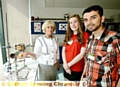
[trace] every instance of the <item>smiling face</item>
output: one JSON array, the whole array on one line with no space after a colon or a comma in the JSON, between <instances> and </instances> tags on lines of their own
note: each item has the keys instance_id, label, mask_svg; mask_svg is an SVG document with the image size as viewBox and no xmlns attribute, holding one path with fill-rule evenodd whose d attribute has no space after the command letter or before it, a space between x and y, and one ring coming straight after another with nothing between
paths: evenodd
<instances>
[{"instance_id":1,"label":"smiling face","mask_svg":"<svg viewBox=\"0 0 120 87\"><path fill-rule=\"evenodd\" d=\"M55 28L52 26L48 25L45 30L46 35L51 37L53 33Z\"/></svg>"},{"instance_id":2,"label":"smiling face","mask_svg":"<svg viewBox=\"0 0 120 87\"><path fill-rule=\"evenodd\" d=\"M71 30L75 33L76 32L77 34L77 30L79 27L79 23L77 18L75 17L73 17L69 19L69 22Z\"/></svg>"},{"instance_id":3,"label":"smiling face","mask_svg":"<svg viewBox=\"0 0 120 87\"><path fill-rule=\"evenodd\" d=\"M54 22L55 21L49 20L47 20L43 23L42 28L43 31L47 37L52 37L52 35L56 28L56 26Z\"/></svg>"},{"instance_id":4,"label":"smiling face","mask_svg":"<svg viewBox=\"0 0 120 87\"><path fill-rule=\"evenodd\" d=\"M95 31L99 29L100 29L101 25L102 27L102 22L104 22L104 16L100 17L100 14L99 16L98 11L93 11L85 13L84 12L83 18L85 27L90 31L94 32Z\"/></svg>"}]
</instances>

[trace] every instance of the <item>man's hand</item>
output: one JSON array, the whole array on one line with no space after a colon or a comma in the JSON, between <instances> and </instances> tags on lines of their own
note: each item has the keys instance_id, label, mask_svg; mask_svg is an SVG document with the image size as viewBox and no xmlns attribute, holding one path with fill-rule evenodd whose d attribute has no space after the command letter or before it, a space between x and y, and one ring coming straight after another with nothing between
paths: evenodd
<instances>
[{"instance_id":1,"label":"man's hand","mask_svg":"<svg viewBox=\"0 0 120 87\"><path fill-rule=\"evenodd\" d=\"M87 86L87 82L86 78L81 78L80 82L80 86L78 87L89 87Z\"/></svg>"}]
</instances>

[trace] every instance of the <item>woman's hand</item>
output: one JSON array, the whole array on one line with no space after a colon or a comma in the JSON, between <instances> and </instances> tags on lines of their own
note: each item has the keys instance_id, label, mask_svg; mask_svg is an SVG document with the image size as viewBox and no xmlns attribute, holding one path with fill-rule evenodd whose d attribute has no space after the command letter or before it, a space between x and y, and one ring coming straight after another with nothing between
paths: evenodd
<instances>
[{"instance_id":1,"label":"woman's hand","mask_svg":"<svg viewBox=\"0 0 120 87\"><path fill-rule=\"evenodd\" d=\"M18 56L16 57L20 59L27 57L26 56L29 54L26 52L20 52Z\"/></svg>"},{"instance_id":2,"label":"woman's hand","mask_svg":"<svg viewBox=\"0 0 120 87\"><path fill-rule=\"evenodd\" d=\"M65 71L68 67L67 68L67 63L63 63L63 67Z\"/></svg>"},{"instance_id":3,"label":"woman's hand","mask_svg":"<svg viewBox=\"0 0 120 87\"><path fill-rule=\"evenodd\" d=\"M63 67L65 71L69 74L71 74L71 72L70 68L67 63L63 63Z\"/></svg>"},{"instance_id":4,"label":"woman's hand","mask_svg":"<svg viewBox=\"0 0 120 87\"><path fill-rule=\"evenodd\" d=\"M71 75L71 71L70 68L64 71L68 72L67 73Z\"/></svg>"},{"instance_id":5,"label":"woman's hand","mask_svg":"<svg viewBox=\"0 0 120 87\"><path fill-rule=\"evenodd\" d=\"M57 69L59 72L60 68L60 63L58 59L57 64Z\"/></svg>"}]
</instances>

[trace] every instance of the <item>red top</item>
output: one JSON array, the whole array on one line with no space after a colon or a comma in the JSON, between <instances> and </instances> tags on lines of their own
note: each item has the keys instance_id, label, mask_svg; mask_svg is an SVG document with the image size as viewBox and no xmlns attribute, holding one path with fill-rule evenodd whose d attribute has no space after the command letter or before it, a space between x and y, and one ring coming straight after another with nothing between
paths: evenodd
<instances>
[{"instance_id":1,"label":"red top","mask_svg":"<svg viewBox=\"0 0 120 87\"><path fill-rule=\"evenodd\" d=\"M78 42L77 37L77 35L72 35L71 39L73 42L72 43L67 45L65 50L66 52L66 61L69 62L76 56L80 53L81 47L86 47L86 43L89 36L90 35L86 32L83 32L84 38L83 36L84 42L83 44L80 44L80 42ZM72 70L73 71L74 71L78 72L83 71L84 67L84 58L82 59L78 62L69 68Z\"/></svg>"}]
</instances>

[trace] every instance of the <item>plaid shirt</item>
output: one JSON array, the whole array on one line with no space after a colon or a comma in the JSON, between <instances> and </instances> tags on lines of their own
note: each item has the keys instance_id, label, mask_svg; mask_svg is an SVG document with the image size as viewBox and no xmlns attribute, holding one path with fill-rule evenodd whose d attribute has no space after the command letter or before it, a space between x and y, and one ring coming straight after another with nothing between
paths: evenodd
<instances>
[{"instance_id":1,"label":"plaid shirt","mask_svg":"<svg viewBox=\"0 0 120 87\"><path fill-rule=\"evenodd\" d=\"M120 67L120 34L117 34L119 33L113 31L109 31L105 29L101 34L99 38L95 39L93 39L93 35L91 35L88 41L86 53L85 60L87 66L86 67L85 73L83 73L83 76L87 79L88 85L88 87L116 87L117 83L119 79L119 74L118 70Z\"/></svg>"}]
</instances>

